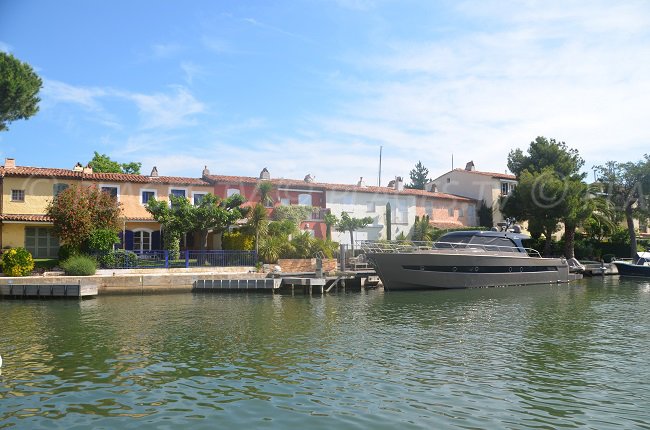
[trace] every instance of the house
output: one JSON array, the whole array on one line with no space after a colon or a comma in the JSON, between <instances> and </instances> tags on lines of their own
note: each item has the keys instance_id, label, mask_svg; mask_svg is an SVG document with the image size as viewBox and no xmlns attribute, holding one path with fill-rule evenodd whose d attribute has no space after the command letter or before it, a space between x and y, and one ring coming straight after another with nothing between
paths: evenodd
<instances>
[{"instance_id":1,"label":"house","mask_svg":"<svg viewBox=\"0 0 650 430\"><path fill-rule=\"evenodd\" d=\"M213 191L212 185L198 178L159 176L155 167L149 176L143 175L108 173L94 173L91 168L77 165L70 169L17 166L14 159L8 158L0 169L0 247L26 247L35 258L57 258L59 244L57 239L52 233L52 221L46 214L47 206L57 194L72 185L95 186L112 195L121 203L123 218L123 228L120 236L122 240L121 247L130 250L148 250L161 248L161 227L146 210L145 205L150 198L168 199L170 195L184 196L196 204L203 195Z\"/></svg>"},{"instance_id":2,"label":"house","mask_svg":"<svg viewBox=\"0 0 650 430\"><path fill-rule=\"evenodd\" d=\"M272 217L274 209L279 206L290 206L295 205L310 206L315 208L307 219L301 221L299 228L303 231L307 231L313 236L319 238L325 238L326 228L324 221L324 216L327 212L325 204L325 184L315 183L309 174L302 180L279 178L271 178L270 172L265 168L261 171L259 177L211 175L206 166L202 179L213 185L213 194L222 198L227 198L234 194L241 194L246 200L245 206L251 206L261 202L261 196L259 188L260 184L266 182L271 183L270 202L266 202L269 216Z\"/></svg>"},{"instance_id":3,"label":"house","mask_svg":"<svg viewBox=\"0 0 650 430\"><path fill-rule=\"evenodd\" d=\"M325 184L327 208L338 217L344 212L355 218L371 217L374 221L366 227L355 232L355 240L373 240L386 239L388 236L386 220L387 210L390 209L391 219L390 236L393 240L399 235L409 236L415 221L415 217L429 215L432 226L445 229L477 225L475 220L476 202L471 199L443 193L404 188L402 179L398 177L386 187L366 186L361 179L356 186L352 185ZM350 244L349 232L335 232L332 239L344 244Z\"/></svg>"},{"instance_id":4,"label":"house","mask_svg":"<svg viewBox=\"0 0 650 430\"><path fill-rule=\"evenodd\" d=\"M510 194L515 188L517 184L516 176L505 173L484 172L476 170L473 161L469 161L464 169L454 169L436 178L426 185L427 191L434 191L466 197L475 200L479 202L483 201L487 207L492 208L493 214L493 222L496 224L504 219L499 207L499 198Z\"/></svg>"}]
</instances>

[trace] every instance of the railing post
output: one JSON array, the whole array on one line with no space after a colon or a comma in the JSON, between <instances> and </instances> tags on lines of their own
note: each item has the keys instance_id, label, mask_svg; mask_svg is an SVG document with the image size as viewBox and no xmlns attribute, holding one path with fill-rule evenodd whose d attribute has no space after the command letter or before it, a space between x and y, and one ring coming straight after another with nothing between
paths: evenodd
<instances>
[{"instance_id":1,"label":"railing post","mask_svg":"<svg viewBox=\"0 0 650 430\"><path fill-rule=\"evenodd\" d=\"M185 267L188 268L189 268L189 250L186 250L185 253Z\"/></svg>"},{"instance_id":2,"label":"railing post","mask_svg":"<svg viewBox=\"0 0 650 430\"><path fill-rule=\"evenodd\" d=\"M168 250L164 250L164 265L165 269L168 269L169 267L169 252Z\"/></svg>"}]
</instances>

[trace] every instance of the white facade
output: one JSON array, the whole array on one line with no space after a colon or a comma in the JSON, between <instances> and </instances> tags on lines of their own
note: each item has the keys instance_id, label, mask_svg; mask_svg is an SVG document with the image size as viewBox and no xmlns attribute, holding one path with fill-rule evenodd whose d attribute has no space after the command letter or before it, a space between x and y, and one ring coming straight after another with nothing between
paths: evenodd
<instances>
[{"instance_id":1,"label":"white facade","mask_svg":"<svg viewBox=\"0 0 650 430\"><path fill-rule=\"evenodd\" d=\"M511 175L460 169L455 169L440 176L427 184L427 190L430 191L435 187L435 191L467 197L479 201L483 200L488 207L492 206L493 212L493 220L495 224L503 220L499 205L499 198L512 192L517 184L515 177Z\"/></svg>"},{"instance_id":2,"label":"white facade","mask_svg":"<svg viewBox=\"0 0 650 430\"><path fill-rule=\"evenodd\" d=\"M406 195L386 193L366 192L362 188L357 191L337 191L327 190L326 195L326 207L339 219L344 211L354 218L372 217L373 223L362 229L354 232L354 240L378 240L387 238L386 225L386 204L390 202L392 215L391 222L391 238L395 239L401 232L407 237L415 221L416 211L416 197L412 195ZM334 229L332 233L332 240L344 244L350 244L350 232L339 232Z\"/></svg>"}]
</instances>

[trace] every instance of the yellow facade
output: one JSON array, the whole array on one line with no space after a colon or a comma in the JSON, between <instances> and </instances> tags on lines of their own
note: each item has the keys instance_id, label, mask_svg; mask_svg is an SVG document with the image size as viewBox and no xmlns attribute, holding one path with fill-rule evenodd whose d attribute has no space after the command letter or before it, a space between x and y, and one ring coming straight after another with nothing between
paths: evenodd
<instances>
[{"instance_id":1,"label":"yellow facade","mask_svg":"<svg viewBox=\"0 0 650 430\"><path fill-rule=\"evenodd\" d=\"M9 177L3 178L3 183L2 210L3 214L24 214L41 215L45 214L47 206L53 199L54 184L65 184L69 186L81 183L80 180L61 179L48 177L47 178L31 177ZM12 190L20 190L24 191L24 201L16 201L12 200Z\"/></svg>"}]
</instances>

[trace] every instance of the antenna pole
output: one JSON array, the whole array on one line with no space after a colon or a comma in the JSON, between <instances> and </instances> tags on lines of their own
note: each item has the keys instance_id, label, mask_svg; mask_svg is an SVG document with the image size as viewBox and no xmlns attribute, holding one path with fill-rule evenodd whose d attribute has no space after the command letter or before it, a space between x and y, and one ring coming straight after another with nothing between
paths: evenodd
<instances>
[{"instance_id":1,"label":"antenna pole","mask_svg":"<svg viewBox=\"0 0 650 430\"><path fill-rule=\"evenodd\" d=\"M451 155L451 170L454 170L454 161L453 152Z\"/></svg>"},{"instance_id":2,"label":"antenna pole","mask_svg":"<svg viewBox=\"0 0 650 430\"><path fill-rule=\"evenodd\" d=\"M379 161L379 167L378 182L378 186L381 187L381 179L382 161L382 152L383 146L380 146Z\"/></svg>"}]
</instances>

